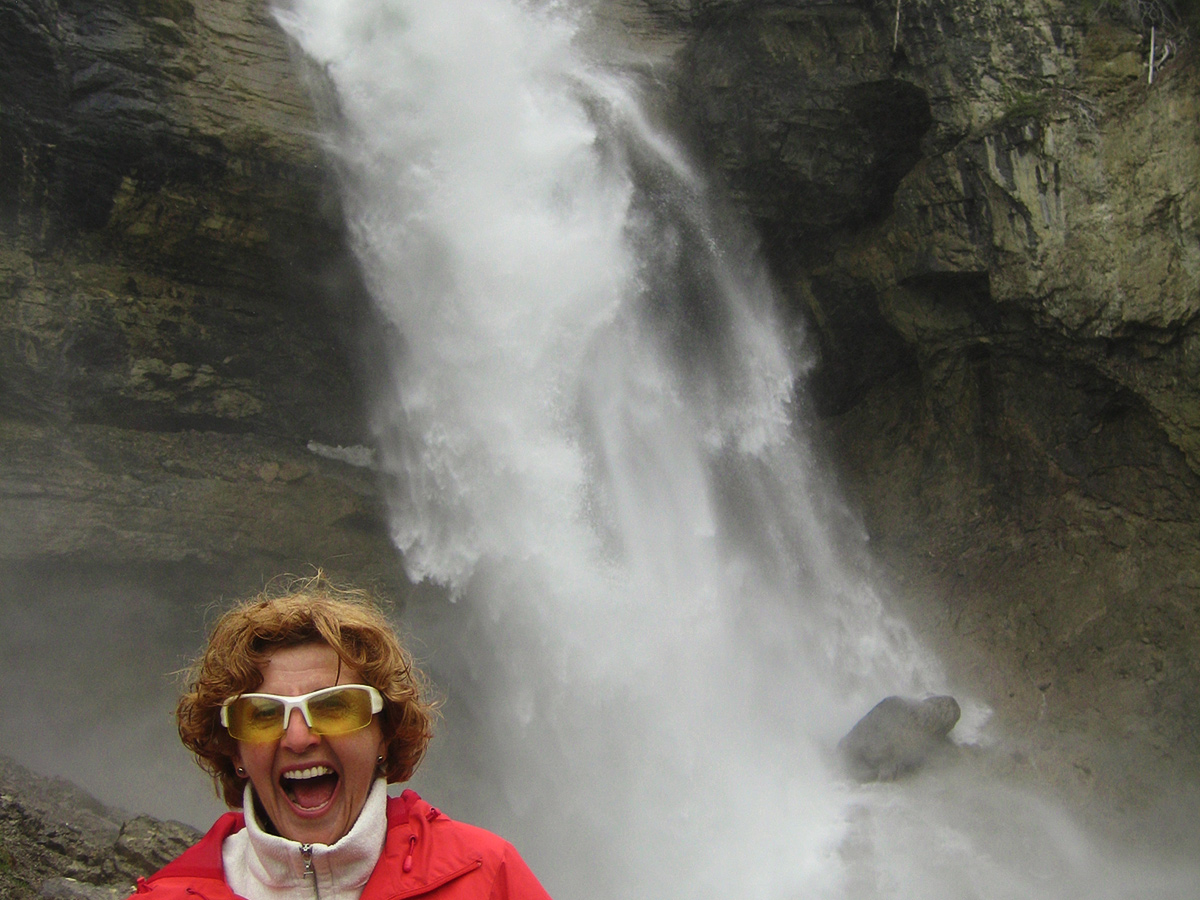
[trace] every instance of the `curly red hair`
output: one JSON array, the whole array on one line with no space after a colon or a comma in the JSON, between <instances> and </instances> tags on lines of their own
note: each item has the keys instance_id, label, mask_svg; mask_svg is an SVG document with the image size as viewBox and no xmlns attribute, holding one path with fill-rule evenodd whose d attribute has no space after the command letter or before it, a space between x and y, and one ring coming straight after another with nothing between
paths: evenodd
<instances>
[{"instance_id":1,"label":"curly red hair","mask_svg":"<svg viewBox=\"0 0 1200 900\"><path fill-rule=\"evenodd\" d=\"M229 807L241 807L246 777L238 775L232 757L237 743L219 722L220 707L227 698L256 689L263 681L261 665L274 649L315 642L324 643L384 697L384 708L378 717L386 748L383 772L389 784L408 780L425 754L439 706L423 673L418 669L376 601L364 590L334 586L319 572L313 577L287 580L224 612L212 629L206 649L186 672L187 686L176 709L179 734L185 746L194 753L199 766L211 775Z\"/></svg>"}]
</instances>

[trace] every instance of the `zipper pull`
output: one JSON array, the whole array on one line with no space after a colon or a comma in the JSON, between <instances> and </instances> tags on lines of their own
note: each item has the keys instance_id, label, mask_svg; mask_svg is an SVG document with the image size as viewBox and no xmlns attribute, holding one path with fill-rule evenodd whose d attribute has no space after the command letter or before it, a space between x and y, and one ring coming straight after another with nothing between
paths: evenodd
<instances>
[{"instance_id":1,"label":"zipper pull","mask_svg":"<svg viewBox=\"0 0 1200 900\"><path fill-rule=\"evenodd\" d=\"M414 860L415 848L417 843L417 839L416 835L411 835L409 839L409 847L408 852L402 863L402 871L407 874L412 871Z\"/></svg>"},{"instance_id":2,"label":"zipper pull","mask_svg":"<svg viewBox=\"0 0 1200 900\"><path fill-rule=\"evenodd\" d=\"M314 886L314 896L316 900L320 900L319 885L312 862L312 853L313 849L311 844L305 843L300 845L300 852L304 860L304 878L313 877Z\"/></svg>"},{"instance_id":3,"label":"zipper pull","mask_svg":"<svg viewBox=\"0 0 1200 900\"><path fill-rule=\"evenodd\" d=\"M305 866L304 877L307 878L314 875L312 861L312 845L304 843L300 845L300 852L304 860L304 868Z\"/></svg>"}]
</instances>

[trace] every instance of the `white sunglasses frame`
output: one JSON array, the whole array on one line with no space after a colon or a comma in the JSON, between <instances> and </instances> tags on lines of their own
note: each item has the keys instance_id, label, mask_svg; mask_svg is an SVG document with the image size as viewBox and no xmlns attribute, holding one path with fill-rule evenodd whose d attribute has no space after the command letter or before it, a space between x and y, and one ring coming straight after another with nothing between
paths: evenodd
<instances>
[{"instance_id":1,"label":"white sunglasses frame","mask_svg":"<svg viewBox=\"0 0 1200 900\"><path fill-rule=\"evenodd\" d=\"M371 710L372 716L382 711L384 707L383 698L379 691L370 685L354 684L341 684L320 689L301 695L289 697L275 694L250 692L237 695L224 701L220 710L220 724L228 730L229 726L229 706L241 698L266 699L282 702L284 708L283 715L283 728L281 735L287 730L292 711L299 708L308 728L315 733L320 734L314 727L308 704L310 700L341 690L350 689L367 691L371 699Z\"/></svg>"}]
</instances>

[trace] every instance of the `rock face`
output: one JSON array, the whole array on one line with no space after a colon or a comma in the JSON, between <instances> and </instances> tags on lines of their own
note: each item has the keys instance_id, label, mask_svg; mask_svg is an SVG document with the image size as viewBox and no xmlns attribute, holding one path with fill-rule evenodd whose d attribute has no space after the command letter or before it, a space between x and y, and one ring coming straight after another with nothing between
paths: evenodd
<instances>
[{"instance_id":1,"label":"rock face","mask_svg":"<svg viewBox=\"0 0 1200 900\"><path fill-rule=\"evenodd\" d=\"M920 158L920 140L932 123L928 98L916 85L892 72L891 58L880 45L884 37L872 24L869 14L855 4L726 6L725 15L700 29L687 51L687 71L682 83L685 102L696 108L708 157L717 168L727 173L734 195L760 224L766 240L784 252L801 252L819 235L877 219L889 203L900 179Z\"/></svg>"},{"instance_id":2,"label":"rock face","mask_svg":"<svg viewBox=\"0 0 1200 900\"><path fill-rule=\"evenodd\" d=\"M1200 303L1200 76L1193 36L1168 28L1174 54L1147 84L1148 30L1121 5L1043 0L902 2L897 30L895 3L763 3L701 0L690 4L646 3L661 26L661 40L642 39L676 119L690 123L698 149L757 222L767 257L819 357L809 396L827 425L841 480L869 527L873 556L887 566L898 599L951 666L1035 752L1053 757L1069 786L1132 797L1148 788L1146 778L1120 788L1115 768L1137 755L1184 772L1200 751L1200 666L1193 648L1200 624L1200 415L1196 316ZM1117 758L1097 745L1125 746Z\"/></svg>"},{"instance_id":3,"label":"rock face","mask_svg":"<svg viewBox=\"0 0 1200 900\"><path fill-rule=\"evenodd\" d=\"M177 0L97 3L7 0L0 4L0 339L0 562L115 567L150 563L246 573L245 584L280 569L323 563L346 572L395 570L372 474L305 448L363 443L365 426L353 359L361 349L352 336L365 297L343 239L340 213L314 133L316 114L287 46L265 3Z\"/></svg>"},{"instance_id":4,"label":"rock face","mask_svg":"<svg viewBox=\"0 0 1200 900\"><path fill-rule=\"evenodd\" d=\"M947 737L959 720L962 711L954 697L942 695L916 700L894 696L883 699L864 716L839 743L838 748L852 776L861 781L890 781L919 770L935 755L952 747Z\"/></svg>"},{"instance_id":5,"label":"rock face","mask_svg":"<svg viewBox=\"0 0 1200 900\"><path fill-rule=\"evenodd\" d=\"M0 755L0 895L9 900L30 900L37 897L68 898L109 898L120 900L129 894L137 878L154 872L198 840L201 833L183 824L138 817L105 806L64 780L40 777Z\"/></svg>"}]
</instances>

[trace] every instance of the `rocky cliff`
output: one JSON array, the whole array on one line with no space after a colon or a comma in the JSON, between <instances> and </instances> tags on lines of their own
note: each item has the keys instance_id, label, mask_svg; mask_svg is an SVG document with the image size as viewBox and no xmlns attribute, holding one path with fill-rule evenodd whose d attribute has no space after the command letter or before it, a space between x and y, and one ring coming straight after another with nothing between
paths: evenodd
<instances>
[{"instance_id":1,"label":"rocky cliff","mask_svg":"<svg viewBox=\"0 0 1200 900\"><path fill-rule=\"evenodd\" d=\"M613 60L646 73L661 116L675 125L754 223L792 314L804 321L819 364L806 387L843 487L867 524L882 579L965 687L993 707L1006 730L1062 787L1131 804L1173 767L1192 771L1200 749L1200 402L1200 190L1200 64L1186 30L1166 28L1170 51L1148 83L1149 30L1121 4L1042 0L837 1L607 0L588 35ZM262 0L0 0L0 556L8 576L1 605L15 606L30 585L86 577L150 584L189 602L246 590L262 574L317 562L362 579L397 572L371 471L328 449L366 442L356 325L367 313L317 138L315 100Z\"/></svg>"},{"instance_id":2,"label":"rocky cliff","mask_svg":"<svg viewBox=\"0 0 1200 900\"><path fill-rule=\"evenodd\" d=\"M61 900L122 900L129 895L137 879L161 867L201 837L197 830L177 822L162 822L108 807L65 780L41 777L0 755L0 897L11 900L39 897Z\"/></svg>"},{"instance_id":3,"label":"rocky cliff","mask_svg":"<svg viewBox=\"0 0 1200 900\"><path fill-rule=\"evenodd\" d=\"M695 145L757 222L769 260L822 361L808 388L827 425L843 485L856 501L899 598L964 680L982 693L1008 727L1080 794L1145 798L1152 768L1189 770L1200 747L1198 500L1200 245L1200 75L1194 44L1174 5L928 1L656 4L662 41L646 40L646 59L671 85L674 113L694 129ZM1149 25L1156 22L1157 70L1148 78Z\"/></svg>"},{"instance_id":4,"label":"rocky cliff","mask_svg":"<svg viewBox=\"0 0 1200 900\"><path fill-rule=\"evenodd\" d=\"M0 4L0 437L1 560L55 570L61 560L118 569L143 564L265 571L338 559L347 570L380 565L388 555L370 474L305 448L359 444L365 433L350 330L364 295L345 247L339 210L316 139L312 100L264 3L178 1L97 3L16 0Z\"/></svg>"}]
</instances>

